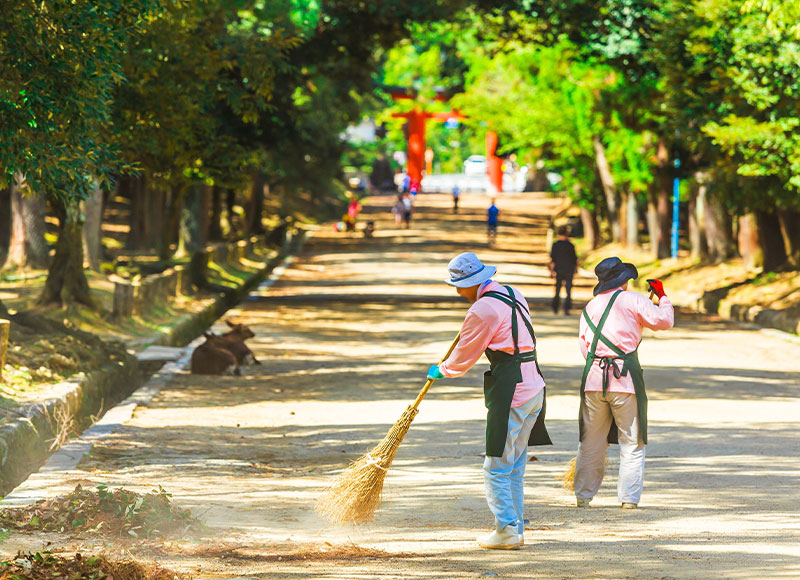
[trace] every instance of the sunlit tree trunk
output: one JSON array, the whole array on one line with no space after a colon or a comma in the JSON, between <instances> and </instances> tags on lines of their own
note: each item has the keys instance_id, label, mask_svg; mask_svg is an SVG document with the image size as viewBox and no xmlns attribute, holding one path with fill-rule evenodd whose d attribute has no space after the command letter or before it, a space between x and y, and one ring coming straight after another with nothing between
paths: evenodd
<instances>
[{"instance_id":1,"label":"sunlit tree trunk","mask_svg":"<svg viewBox=\"0 0 800 580\"><path fill-rule=\"evenodd\" d=\"M186 190L185 186L174 186L170 188L166 205L166 211L165 224L159 237L159 244L158 251L160 259L165 260L169 259L172 255L172 244L179 241L179 235L184 195Z\"/></svg>"},{"instance_id":2,"label":"sunlit tree trunk","mask_svg":"<svg viewBox=\"0 0 800 580\"><path fill-rule=\"evenodd\" d=\"M657 198L649 194L648 199L646 219L647 223L648 233L650 241L650 247L651 257L654 259L658 259L659 249L659 240L661 236L660 225L657 208Z\"/></svg>"},{"instance_id":3,"label":"sunlit tree trunk","mask_svg":"<svg viewBox=\"0 0 800 580\"><path fill-rule=\"evenodd\" d=\"M81 220L80 203L76 200L64 202L63 209L64 220L59 234L54 256L49 269L43 292L39 299L40 303L47 304L55 303L65 305L79 303L92 307L96 306L90 295L90 290L83 266L83 238L82 234L83 224Z\"/></svg>"},{"instance_id":4,"label":"sunlit tree trunk","mask_svg":"<svg viewBox=\"0 0 800 580\"><path fill-rule=\"evenodd\" d=\"M713 190L707 188L705 196L704 222L709 256L716 263L726 260L734 255L736 251L732 230L733 219L721 202L714 194Z\"/></svg>"},{"instance_id":5,"label":"sunlit tree trunk","mask_svg":"<svg viewBox=\"0 0 800 580\"><path fill-rule=\"evenodd\" d=\"M83 231L84 248L86 264L94 270L98 270L102 256L102 226L103 204L103 192L99 186L99 182L95 182L89 196L84 202L84 210L85 220Z\"/></svg>"},{"instance_id":6,"label":"sunlit tree trunk","mask_svg":"<svg viewBox=\"0 0 800 580\"><path fill-rule=\"evenodd\" d=\"M580 215L583 227L584 237L587 243L591 249L597 249L600 245L601 241L598 224L595 213L582 206L580 209Z\"/></svg>"},{"instance_id":7,"label":"sunlit tree trunk","mask_svg":"<svg viewBox=\"0 0 800 580\"><path fill-rule=\"evenodd\" d=\"M659 139L656 151L657 166L656 175L653 185L656 189L655 194L655 207L658 223L657 238L650 242L655 245L654 252L654 257L658 259L670 257L671 208L671 199L673 187L673 182L669 151L664 139Z\"/></svg>"},{"instance_id":8,"label":"sunlit tree trunk","mask_svg":"<svg viewBox=\"0 0 800 580\"><path fill-rule=\"evenodd\" d=\"M41 268L46 268L49 260L49 250L44 237L45 227L45 201L38 196L24 195L22 190L23 178L17 174L10 187L11 230L8 253L4 267L9 268L22 268L26 267Z\"/></svg>"},{"instance_id":9,"label":"sunlit tree trunk","mask_svg":"<svg viewBox=\"0 0 800 580\"><path fill-rule=\"evenodd\" d=\"M593 142L595 153L596 162L608 209L608 214L613 242L620 242L622 237L617 200L617 191L615 182L606 156L605 149L600 138L595 136Z\"/></svg>"},{"instance_id":10,"label":"sunlit tree trunk","mask_svg":"<svg viewBox=\"0 0 800 580\"><path fill-rule=\"evenodd\" d=\"M694 176L698 185L696 189L692 188L689 204L689 235L691 250L691 258L698 260L705 260L708 256L708 249L705 230L705 216L707 185L705 173L699 172Z\"/></svg>"},{"instance_id":11,"label":"sunlit tree trunk","mask_svg":"<svg viewBox=\"0 0 800 580\"><path fill-rule=\"evenodd\" d=\"M626 247L631 248L638 248L639 242L638 229L639 231L639 218L637 197L635 193L623 189L621 198L622 202L620 220L622 226L622 239Z\"/></svg>"}]
</instances>

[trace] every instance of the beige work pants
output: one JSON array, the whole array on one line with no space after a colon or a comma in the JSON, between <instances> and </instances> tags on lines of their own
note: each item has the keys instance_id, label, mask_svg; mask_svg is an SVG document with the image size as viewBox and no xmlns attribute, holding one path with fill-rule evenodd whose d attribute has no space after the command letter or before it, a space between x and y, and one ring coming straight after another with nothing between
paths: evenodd
<instances>
[{"instance_id":1,"label":"beige work pants","mask_svg":"<svg viewBox=\"0 0 800 580\"><path fill-rule=\"evenodd\" d=\"M577 458L574 484L576 497L580 499L591 500L597 492L604 478L606 451L608 446L607 437L613 416L619 431L620 463L618 485L618 498L621 503L639 503L643 487L645 447L639 440L638 408L635 395L624 393L587 391L585 395L585 405L583 413L584 437L580 443Z\"/></svg>"}]
</instances>

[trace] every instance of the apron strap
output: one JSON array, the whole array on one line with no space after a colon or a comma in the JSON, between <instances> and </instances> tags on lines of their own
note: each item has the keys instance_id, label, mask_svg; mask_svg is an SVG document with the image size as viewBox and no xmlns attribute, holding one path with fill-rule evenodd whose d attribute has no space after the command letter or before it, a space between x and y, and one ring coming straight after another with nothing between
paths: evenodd
<instances>
[{"instance_id":1,"label":"apron strap","mask_svg":"<svg viewBox=\"0 0 800 580\"><path fill-rule=\"evenodd\" d=\"M530 319L526 316L529 312L528 306L521 301L517 299L513 291L510 286L504 286L509 294L505 295L499 292L493 291L486 292L483 296L487 296L498 299L512 308L512 337L515 349L515 355L519 354L518 337L518 325L516 313L518 312L532 339L534 346L533 352L536 352L536 337Z\"/></svg>"},{"instance_id":2,"label":"apron strap","mask_svg":"<svg viewBox=\"0 0 800 580\"><path fill-rule=\"evenodd\" d=\"M587 354L587 361L597 359L601 360L599 364L602 370L603 381L602 386L604 396L607 392L609 387L609 373L613 372L616 378L620 377L622 373L617 365L614 357L599 357L595 354L598 342L601 340L614 352L621 357L625 357L626 353L613 344L609 339L602 334L602 329L610 313L614 303L622 291L618 289L612 296L603 313L598 324L595 326L585 309L583 311L583 316L593 333L593 340L590 348ZM588 372L589 365L587 364L583 382L585 385L585 379Z\"/></svg>"}]
</instances>

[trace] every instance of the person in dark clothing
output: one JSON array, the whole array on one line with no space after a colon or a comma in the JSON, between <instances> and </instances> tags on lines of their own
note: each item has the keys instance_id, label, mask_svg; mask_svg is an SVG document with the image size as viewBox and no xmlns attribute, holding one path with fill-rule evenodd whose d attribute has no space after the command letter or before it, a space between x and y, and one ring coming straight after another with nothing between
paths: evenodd
<instances>
[{"instance_id":1,"label":"person in dark clothing","mask_svg":"<svg viewBox=\"0 0 800 580\"><path fill-rule=\"evenodd\" d=\"M549 265L551 273L551 278L555 278L555 294L552 303L553 312L557 314L560 303L560 293L562 285L564 285L566 296L564 304L564 314L568 316L571 305L571 295L572 283L577 264L577 257L574 246L568 239L568 231L565 225L558 228L558 239L553 245L551 251L551 261Z\"/></svg>"},{"instance_id":2,"label":"person in dark clothing","mask_svg":"<svg viewBox=\"0 0 800 580\"><path fill-rule=\"evenodd\" d=\"M492 198L490 207L488 208L487 213L488 243L490 246L495 242L497 234L498 221L499 209L496 207L494 198Z\"/></svg>"}]
</instances>

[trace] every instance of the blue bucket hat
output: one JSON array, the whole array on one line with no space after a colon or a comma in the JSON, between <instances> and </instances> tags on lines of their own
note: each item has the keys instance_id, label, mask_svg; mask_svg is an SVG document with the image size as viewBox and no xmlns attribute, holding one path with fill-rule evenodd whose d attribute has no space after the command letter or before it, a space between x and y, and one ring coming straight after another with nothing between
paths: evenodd
<instances>
[{"instance_id":1,"label":"blue bucket hat","mask_svg":"<svg viewBox=\"0 0 800 580\"><path fill-rule=\"evenodd\" d=\"M636 279L638 276L638 271L634 265L630 263L624 263L617 257L612 257L602 260L595 268L595 273L599 281L593 290L593 296L621 286L631 279Z\"/></svg>"},{"instance_id":2,"label":"blue bucket hat","mask_svg":"<svg viewBox=\"0 0 800 580\"><path fill-rule=\"evenodd\" d=\"M478 285L492 278L496 272L496 268L492 266L488 266L483 264L474 253L466 252L457 256L450 261L448 265L448 270L451 278L444 283L457 287L466 288Z\"/></svg>"}]
</instances>

